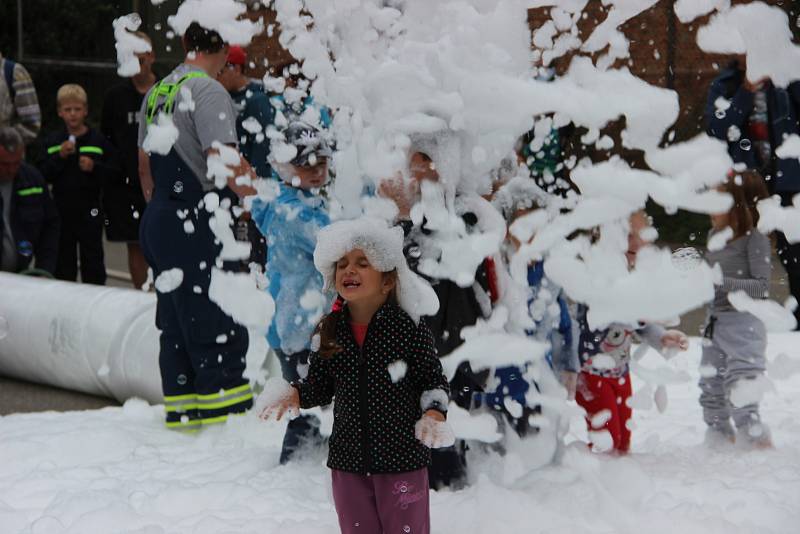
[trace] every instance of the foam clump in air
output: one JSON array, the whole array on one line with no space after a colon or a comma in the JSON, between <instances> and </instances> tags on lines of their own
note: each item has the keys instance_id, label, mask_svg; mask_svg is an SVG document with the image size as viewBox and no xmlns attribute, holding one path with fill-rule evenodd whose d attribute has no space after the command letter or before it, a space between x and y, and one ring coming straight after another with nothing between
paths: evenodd
<instances>
[{"instance_id":1,"label":"foam clump in air","mask_svg":"<svg viewBox=\"0 0 800 534\"><path fill-rule=\"evenodd\" d=\"M787 332L792 331L797 327L797 322L791 310L774 301L767 299L754 299L749 296L743 291L735 291L728 294L728 300L735 309L741 312L751 313L763 322L768 331L773 332Z\"/></svg>"},{"instance_id":2,"label":"foam clump in air","mask_svg":"<svg viewBox=\"0 0 800 534\"><path fill-rule=\"evenodd\" d=\"M758 230L763 233L767 234L775 230L783 231L789 243L795 243L800 242L800 196L795 195L791 206L781 206L780 198L776 197L772 197L759 201L757 207L759 214Z\"/></svg>"},{"instance_id":3,"label":"foam clump in air","mask_svg":"<svg viewBox=\"0 0 800 534\"><path fill-rule=\"evenodd\" d=\"M173 291L182 285L184 273L180 268L174 268L161 272L155 281L155 288L161 293L168 293Z\"/></svg>"},{"instance_id":4,"label":"foam clump in air","mask_svg":"<svg viewBox=\"0 0 800 534\"><path fill-rule=\"evenodd\" d=\"M798 78L799 73L797 65L800 61L800 47L794 44L787 13L779 6L771 6L764 2L751 2L746 4L737 5L728 10L715 14L708 24L699 29L697 36L697 44L704 52L724 54L746 54L747 79L755 81L769 77L776 86L784 87Z\"/></svg>"},{"instance_id":5,"label":"foam clump in air","mask_svg":"<svg viewBox=\"0 0 800 534\"><path fill-rule=\"evenodd\" d=\"M235 273L213 268L208 294L210 300L215 303L238 323L252 330L264 335L274 313L275 307L273 299L267 292L258 290L255 278L247 273Z\"/></svg>"},{"instance_id":6,"label":"foam clump in air","mask_svg":"<svg viewBox=\"0 0 800 534\"><path fill-rule=\"evenodd\" d=\"M263 31L263 24L259 19L258 23L242 17L248 9L244 3L231 0L185 0L179 8L176 14L168 17L168 23L178 35L183 35L188 27L195 21L204 28L218 32L225 42L234 45L247 46L252 38Z\"/></svg>"},{"instance_id":7,"label":"foam clump in air","mask_svg":"<svg viewBox=\"0 0 800 534\"><path fill-rule=\"evenodd\" d=\"M718 9L726 9L730 7L730 0L677 0L674 6L674 10L679 19L683 23L688 23L699 17Z\"/></svg>"},{"instance_id":8,"label":"foam clump in air","mask_svg":"<svg viewBox=\"0 0 800 534\"><path fill-rule=\"evenodd\" d=\"M149 154L154 153L162 155L168 155L173 147L179 136L179 132L170 115L163 113L159 113L155 122L148 125L146 135L142 145L142 149Z\"/></svg>"},{"instance_id":9,"label":"foam clump in air","mask_svg":"<svg viewBox=\"0 0 800 534\"><path fill-rule=\"evenodd\" d=\"M149 53L152 49L152 45L146 40L133 33L140 27L142 21L140 16L136 13L132 13L118 18L113 21L114 35L116 42L117 57L118 67L117 72L120 77L130 77L134 76L140 72L140 65L137 54Z\"/></svg>"},{"instance_id":10,"label":"foam clump in air","mask_svg":"<svg viewBox=\"0 0 800 534\"><path fill-rule=\"evenodd\" d=\"M792 134L785 138L781 146L776 149L776 154L780 159L800 158L800 135Z\"/></svg>"}]
</instances>

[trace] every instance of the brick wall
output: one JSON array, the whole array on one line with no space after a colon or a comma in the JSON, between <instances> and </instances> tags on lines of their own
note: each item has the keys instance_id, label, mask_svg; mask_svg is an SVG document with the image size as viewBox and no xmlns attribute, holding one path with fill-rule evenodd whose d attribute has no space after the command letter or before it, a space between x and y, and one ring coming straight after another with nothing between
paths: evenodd
<instances>
[{"instance_id":1,"label":"brick wall","mask_svg":"<svg viewBox=\"0 0 800 534\"><path fill-rule=\"evenodd\" d=\"M630 60L620 60L616 66L628 65L633 73L651 84L677 90L681 107L680 116L674 127L676 141L687 140L702 131L702 116L707 88L720 68L724 68L731 58L703 53L696 45L696 32L709 18L704 16L686 25L679 22L673 11L675 0L660 0L656 5L626 23L620 28L630 40ZM260 35L249 48L251 60L256 64L249 71L249 75L260 78L266 71L265 58L272 73L278 73L294 60L278 43L279 27L275 22L275 13L269 9L250 13L251 17L265 16L265 25L275 25L272 35ZM606 18L607 7L599 0L589 0L579 25L581 39L586 39L595 27ZM549 8L529 9L528 21L533 31L549 19ZM794 22L800 14L800 3L789 0L763 0L770 4L784 8ZM563 71L569 64L569 56L555 61L556 69ZM618 140L621 124L610 126L607 132ZM623 154L635 163L641 162L640 155L633 153ZM606 157L607 153L589 151L591 157ZM734 0L733 4L746 3L751 0ZM793 24L796 35L800 33L800 28Z\"/></svg>"},{"instance_id":2,"label":"brick wall","mask_svg":"<svg viewBox=\"0 0 800 534\"><path fill-rule=\"evenodd\" d=\"M620 28L630 41L630 59L617 61L616 67L627 65L635 75L654 85L672 89L678 93L681 110L680 115L674 127L676 141L689 139L703 130L702 117L707 89L719 70L725 67L733 57L707 54L699 49L696 43L696 32L708 21L709 16L701 17L688 24L681 23L674 14L675 0L660 0L657 4L627 22ZM585 10L586 16L578 24L582 41L588 38L595 26L606 18L607 7L599 0L590 0ZM797 21L800 14L800 2L789 0L762 0L768 4L780 7L787 11L791 21ZM529 9L528 20L533 31L549 19L549 8ZM556 61L556 69L562 71L569 65L569 56ZM800 38L800 27L792 23L795 36ZM733 4L747 3L752 0L733 0ZM620 130L618 126L610 128L612 134ZM634 160L640 159L632 154L625 154Z\"/></svg>"},{"instance_id":3,"label":"brick wall","mask_svg":"<svg viewBox=\"0 0 800 534\"><path fill-rule=\"evenodd\" d=\"M703 113L708 88L715 75L733 58L724 56L705 54L696 45L696 33L708 20L708 16L699 18L689 24L682 24L674 14L675 0L660 0L657 4L626 23L620 28L630 41L630 58L618 61L617 67L627 65L635 75L654 85L675 90L679 95L680 115L672 129L675 142L687 140L704 130ZM696 245L703 243L708 223L707 217L683 212L670 216L665 214L658 206L652 205L647 209L654 217L662 239L669 242ZM250 75L261 77L264 73L263 58L267 59L273 73L278 73L293 60L278 42L279 28L276 24L273 36L260 36L250 48L251 56L257 65ZM600 151L592 147L583 147L579 140L582 132L578 129L572 137L568 152L579 157L588 156L595 160L607 159L611 152L622 155L632 166L645 167L641 152L622 150L619 138L624 123L618 120L603 131L615 139L615 148L610 151ZM595 27L606 18L607 7L599 0L590 0L578 25L582 40L586 39ZM796 39L800 41L800 0L763 0L769 4L779 6L788 12ZM549 19L549 8L529 9L528 22L533 31ZM562 72L568 67L570 58L565 56L554 63L556 70ZM265 24L274 24L275 14L266 11L252 16L265 15ZM746 3L751 0L733 0L733 4Z\"/></svg>"},{"instance_id":4,"label":"brick wall","mask_svg":"<svg viewBox=\"0 0 800 534\"><path fill-rule=\"evenodd\" d=\"M249 59L253 65L245 72L250 76L261 79L268 70L273 75L280 74L283 68L294 62L292 56L279 44L279 26L275 20L276 14L273 10L261 9L263 10L248 13L251 19L255 20L259 17L263 17L265 27L267 31L256 37L248 48Z\"/></svg>"},{"instance_id":5,"label":"brick wall","mask_svg":"<svg viewBox=\"0 0 800 534\"><path fill-rule=\"evenodd\" d=\"M655 5L620 27L630 41L630 60L620 60L616 67L626 63L633 73L651 84L675 90L679 95L680 114L673 128L675 142L688 140L704 130L703 114L708 87L717 75L733 58L729 56L708 54L700 50L695 42L698 29L708 22L709 16L701 17L688 24L682 24L674 14L674 0L661 0ZM682 211L669 216L657 205L650 203L647 210L653 217L662 242L692 246L703 246L708 228L708 217ZM635 167L645 167L641 152L620 149L619 135L624 125L620 120L603 130L617 140L616 148L611 151L602 151L580 145L579 137L582 132L578 130L567 150L571 154L590 157L594 161L608 158L611 152L619 154ZM580 36L584 41L591 32L606 16L606 8L600 0L590 0L585 11L587 17L579 22ZM796 43L800 40L800 2L789 0L763 0L767 3L785 9L789 16ZM549 9L529 10L529 24L533 30L549 19ZM566 57L555 62L556 70L563 71L568 66L570 58ZM733 0L732 4L747 3L751 0Z\"/></svg>"}]
</instances>

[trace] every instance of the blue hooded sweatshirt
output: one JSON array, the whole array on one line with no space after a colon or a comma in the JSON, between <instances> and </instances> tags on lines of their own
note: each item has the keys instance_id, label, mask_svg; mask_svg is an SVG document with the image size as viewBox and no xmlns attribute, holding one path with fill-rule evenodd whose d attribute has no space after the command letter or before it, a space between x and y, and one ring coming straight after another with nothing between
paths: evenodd
<instances>
[{"instance_id":1,"label":"blue hooded sweatshirt","mask_svg":"<svg viewBox=\"0 0 800 534\"><path fill-rule=\"evenodd\" d=\"M279 195L269 203L257 198L252 205L252 219L267 239L268 253L265 273L269 281L268 290L275 302L276 310L267 335L267 340L271 347L290 355L309 348L312 334L320 317L329 307L329 299L322 294L323 279L314 266L313 255L319 230L331 223L323 197L281 182Z\"/></svg>"}]
</instances>

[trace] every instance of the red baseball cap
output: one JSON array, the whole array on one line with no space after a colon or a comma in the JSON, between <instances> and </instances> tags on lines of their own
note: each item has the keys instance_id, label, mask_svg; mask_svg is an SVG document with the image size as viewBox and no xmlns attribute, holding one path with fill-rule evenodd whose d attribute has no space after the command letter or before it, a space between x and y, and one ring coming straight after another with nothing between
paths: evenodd
<instances>
[{"instance_id":1,"label":"red baseball cap","mask_svg":"<svg viewBox=\"0 0 800 534\"><path fill-rule=\"evenodd\" d=\"M236 65L240 65L245 66L247 59L247 55L245 51L242 47L233 45L229 47L227 59L227 63Z\"/></svg>"}]
</instances>

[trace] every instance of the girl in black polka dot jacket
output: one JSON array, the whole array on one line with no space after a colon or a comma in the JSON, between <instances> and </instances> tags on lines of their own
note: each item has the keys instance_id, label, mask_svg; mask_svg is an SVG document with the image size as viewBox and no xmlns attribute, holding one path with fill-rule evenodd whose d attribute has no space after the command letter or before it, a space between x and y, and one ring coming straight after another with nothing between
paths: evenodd
<instances>
[{"instance_id":1,"label":"girl in black polka dot jacket","mask_svg":"<svg viewBox=\"0 0 800 534\"><path fill-rule=\"evenodd\" d=\"M400 228L388 228L382 221L362 219L335 223L320 231L314 257L317 269L323 274L326 289L334 287L345 304L322 320L316 333L307 377L293 384L261 413L264 418L298 412L298 408L309 408L334 402L334 422L330 441L328 465L332 470L333 494L342 532L430 532L427 467L430 462L430 448L451 446L455 439L445 420L448 400L448 382L443 373L430 329L418 317L435 313L439 303L430 285L409 270L403 255L403 234Z\"/></svg>"}]
</instances>

